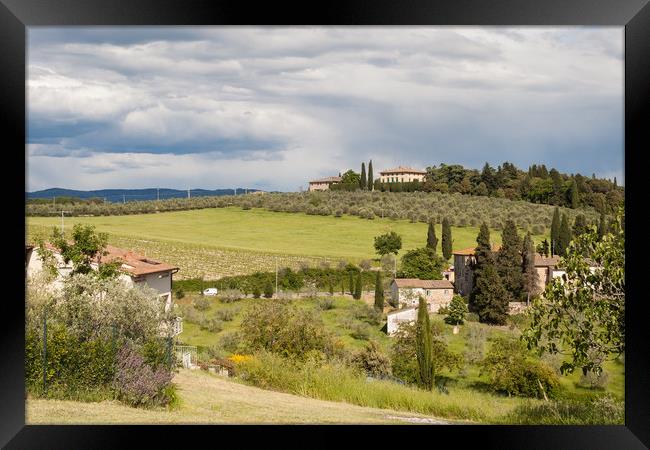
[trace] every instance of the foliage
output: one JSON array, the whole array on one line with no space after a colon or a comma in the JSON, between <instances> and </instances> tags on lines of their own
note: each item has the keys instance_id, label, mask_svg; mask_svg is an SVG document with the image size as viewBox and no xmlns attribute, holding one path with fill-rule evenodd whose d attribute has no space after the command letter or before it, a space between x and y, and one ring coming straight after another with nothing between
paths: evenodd
<instances>
[{"instance_id":1,"label":"foliage","mask_svg":"<svg viewBox=\"0 0 650 450\"><path fill-rule=\"evenodd\" d=\"M335 353L335 343L333 338L325 329L321 319L311 312L281 302L275 302L264 304L256 304L245 312L240 328L243 341L246 347L251 350L263 349L278 354L300 358L304 358L306 352L310 350L319 350L329 355Z\"/></svg>"},{"instance_id":2,"label":"foliage","mask_svg":"<svg viewBox=\"0 0 650 450\"><path fill-rule=\"evenodd\" d=\"M427 240L426 247L433 249L435 253L437 247L438 239L435 233L435 222L432 220L429 221L427 236Z\"/></svg>"},{"instance_id":3,"label":"foliage","mask_svg":"<svg viewBox=\"0 0 650 450\"><path fill-rule=\"evenodd\" d=\"M274 290L273 286L270 281L267 281L264 286L264 297L267 298L272 298L273 294L274 294Z\"/></svg>"},{"instance_id":4,"label":"foliage","mask_svg":"<svg viewBox=\"0 0 650 450\"><path fill-rule=\"evenodd\" d=\"M502 245L497 254L496 260L497 270L510 301L515 301L519 300L521 294L523 282L521 248L522 250L522 241L517 232L516 226L512 220L507 220L502 232Z\"/></svg>"},{"instance_id":5,"label":"foliage","mask_svg":"<svg viewBox=\"0 0 650 450\"><path fill-rule=\"evenodd\" d=\"M449 311L447 317L445 318L445 322L452 325L461 325L464 323L465 317L468 312L467 304L462 296L458 295L454 295L449 305Z\"/></svg>"},{"instance_id":6,"label":"foliage","mask_svg":"<svg viewBox=\"0 0 650 450\"><path fill-rule=\"evenodd\" d=\"M567 250L572 238L571 230L568 224L567 216L563 214L561 220L558 238L556 248L556 254L560 256L565 256Z\"/></svg>"},{"instance_id":7,"label":"foliage","mask_svg":"<svg viewBox=\"0 0 650 450\"><path fill-rule=\"evenodd\" d=\"M198 297L193 300L193 304L194 308L200 311L205 311L209 309L211 305L211 300L205 297Z\"/></svg>"},{"instance_id":8,"label":"foliage","mask_svg":"<svg viewBox=\"0 0 650 450\"><path fill-rule=\"evenodd\" d=\"M244 296L242 292L238 289L225 289L219 292L219 299L224 303L231 303L236 301L240 299Z\"/></svg>"},{"instance_id":9,"label":"foliage","mask_svg":"<svg viewBox=\"0 0 650 450\"><path fill-rule=\"evenodd\" d=\"M484 266L479 276L475 276L475 284L472 293L472 303L478 315L481 322L491 324L502 325L506 323L508 310L508 296L502 284L498 273L492 263Z\"/></svg>"},{"instance_id":10,"label":"foliage","mask_svg":"<svg viewBox=\"0 0 650 450\"><path fill-rule=\"evenodd\" d=\"M447 217L444 217L442 223L442 242L441 244L443 257L446 262L451 258L452 254L452 239L451 228L449 220Z\"/></svg>"},{"instance_id":11,"label":"foliage","mask_svg":"<svg viewBox=\"0 0 650 450\"><path fill-rule=\"evenodd\" d=\"M579 382L579 386L586 387L592 389L605 389L609 380L609 377L606 371L602 371L599 375L591 371L589 371L585 374L581 375Z\"/></svg>"},{"instance_id":12,"label":"foliage","mask_svg":"<svg viewBox=\"0 0 650 450\"><path fill-rule=\"evenodd\" d=\"M526 403L519 406L505 418L504 423L528 425L624 425L624 402L616 399L610 395L605 395L588 401L574 400L553 400L541 403Z\"/></svg>"},{"instance_id":13,"label":"foliage","mask_svg":"<svg viewBox=\"0 0 650 450\"><path fill-rule=\"evenodd\" d=\"M520 340L511 337L497 336L493 341L490 349L485 358L481 363L481 371L490 377L490 386L494 391L506 393L512 395L541 398L545 395L550 398L557 394L559 387L559 380L555 372L540 361L532 361L527 359L525 347Z\"/></svg>"},{"instance_id":14,"label":"foliage","mask_svg":"<svg viewBox=\"0 0 650 450\"><path fill-rule=\"evenodd\" d=\"M333 299L329 298L320 298L318 302L318 306L322 311L330 310L335 308L335 303Z\"/></svg>"},{"instance_id":15,"label":"foliage","mask_svg":"<svg viewBox=\"0 0 650 450\"><path fill-rule=\"evenodd\" d=\"M401 260L401 264L398 276L404 278L415 278L427 280L438 280L442 278L442 266L443 262L433 249L426 247L422 247L411 250L405 253Z\"/></svg>"},{"instance_id":16,"label":"foliage","mask_svg":"<svg viewBox=\"0 0 650 450\"><path fill-rule=\"evenodd\" d=\"M390 375L390 360L386 354L382 353L377 343L371 340L364 348L364 349L354 354L352 358L352 364L358 367L370 376L377 378L382 378Z\"/></svg>"},{"instance_id":17,"label":"foliage","mask_svg":"<svg viewBox=\"0 0 650 450\"><path fill-rule=\"evenodd\" d=\"M402 247L402 241L401 237L393 231L376 237L375 236L374 243L374 247L377 253L382 256L388 254L392 253L396 255Z\"/></svg>"},{"instance_id":18,"label":"foliage","mask_svg":"<svg viewBox=\"0 0 650 450\"><path fill-rule=\"evenodd\" d=\"M485 328L474 323L468 323L466 339L466 350L464 355L465 361L471 364L476 364L482 360L484 356L484 351L487 335Z\"/></svg>"},{"instance_id":19,"label":"foliage","mask_svg":"<svg viewBox=\"0 0 650 450\"><path fill-rule=\"evenodd\" d=\"M537 271L535 267L535 252L531 235L527 232L522 244L522 261L521 265L522 281L522 291L526 296L527 300L528 300L538 294L538 281L539 279Z\"/></svg>"},{"instance_id":20,"label":"foliage","mask_svg":"<svg viewBox=\"0 0 650 450\"><path fill-rule=\"evenodd\" d=\"M185 297L185 293L183 289L181 288L180 288L175 291L175 298L181 300L179 299L183 299Z\"/></svg>"},{"instance_id":21,"label":"foliage","mask_svg":"<svg viewBox=\"0 0 650 450\"><path fill-rule=\"evenodd\" d=\"M595 226L571 243L560 265L567 273L561 278L556 278L547 286L544 297L534 302L531 309L531 324L523 336L529 348L536 347L539 352L561 353L571 358L562 364L562 373L571 373L576 368L581 368L584 374L589 371L600 374L604 358L621 354L625 349L625 253L624 214L621 210L612 224L610 232L600 240ZM596 269L592 272L588 258L596 265Z\"/></svg>"},{"instance_id":22,"label":"foliage","mask_svg":"<svg viewBox=\"0 0 650 450\"><path fill-rule=\"evenodd\" d=\"M376 272L375 290L375 298L374 305L375 309L379 311L383 311L384 305L384 298L383 283L380 270Z\"/></svg>"},{"instance_id":23,"label":"foliage","mask_svg":"<svg viewBox=\"0 0 650 450\"><path fill-rule=\"evenodd\" d=\"M417 321L416 324L416 357L418 365L418 385L422 388L430 391L433 387L435 374L434 374L433 351L433 339L426 300L420 296L419 300Z\"/></svg>"},{"instance_id":24,"label":"foliage","mask_svg":"<svg viewBox=\"0 0 650 450\"><path fill-rule=\"evenodd\" d=\"M551 254L554 255L558 254L558 243L560 239L560 214L559 209L557 206L554 210L551 227Z\"/></svg>"},{"instance_id":25,"label":"foliage","mask_svg":"<svg viewBox=\"0 0 650 450\"><path fill-rule=\"evenodd\" d=\"M358 300L361 299L362 293L362 276L361 272L358 272L357 277L355 284L355 288L353 298Z\"/></svg>"},{"instance_id":26,"label":"foliage","mask_svg":"<svg viewBox=\"0 0 650 450\"><path fill-rule=\"evenodd\" d=\"M172 372L164 367L159 367L154 370L147 364L142 356L129 345L125 345L118 352L114 379L113 384L118 399L134 407L144 407L163 406L169 404L175 398L175 391L172 382Z\"/></svg>"}]
</instances>

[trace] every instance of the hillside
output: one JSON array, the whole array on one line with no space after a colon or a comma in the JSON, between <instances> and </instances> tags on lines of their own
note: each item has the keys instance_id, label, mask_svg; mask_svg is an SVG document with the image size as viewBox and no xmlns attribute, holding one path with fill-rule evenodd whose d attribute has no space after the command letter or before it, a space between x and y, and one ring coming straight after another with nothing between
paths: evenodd
<instances>
[{"instance_id":1,"label":"hillside","mask_svg":"<svg viewBox=\"0 0 650 450\"><path fill-rule=\"evenodd\" d=\"M357 262L363 259L375 258L374 237L392 230L401 235L403 244L399 257L407 250L425 245L427 231L427 223L378 218L370 221L347 215L340 217L311 215L300 213L273 212L261 209L244 210L234 207L123 216L65 218L65 229L69 230L75 222L95 225L98 231L108 232L110 244L134 250L179 266L181 270L174 278L191 278L203 275L208 280L224 276L274 270L277 256L279 266L297 267L302 260L317 265L323 258L333 263L343 259ZM452 227L453 250L476 246L477 227ZM60 226L60 217L27 217L30 236L39 231L44 234L53 226ZM491 237L495 243L500 243L500 233L494 230ZM441 225L436 225L437 236L442 237ZM543 239L542 235L535 235L535 240Z\"/></svg>"},{"instance_id":2,"label":"hillside","mask_svg":"<svg viewBox=\"0 0 650 450\"><path fill-rule=\"evenodd\" d=\"M26 403L26 424L246 424L356 424L407 424L416 418L427 424L446 424L448 421L413 413L398 412L393 410L362 407L345 403L319 400L247 386L206 372L182 369L175 377L181 402L180 408L174 411L161 410L147 410L128 407L118 402L107 401L96 403L87 403L58 400L28 399Z\"/></svg>"},{"instance_id":3,"label":"hillside","mask_svg":"<svg viewBox=\"0 0 650 450\"><path fill-rule=\"evenodd\" d=\"M60 188L51 188L49 189L25 193L28 199L54 199L57 197L74 197L82 199L98 198L103 199L107 202L118 202L141 201L176 198L188 198L188 190L168 189L169 188L122 189L82 190L76 190ZM257 189L239 188L208 190L204 189L190 189L190 196L196 197L215 196L220 196L233 194L233 189L239 194L258 191Z\"/></svg>"}]
</instances>

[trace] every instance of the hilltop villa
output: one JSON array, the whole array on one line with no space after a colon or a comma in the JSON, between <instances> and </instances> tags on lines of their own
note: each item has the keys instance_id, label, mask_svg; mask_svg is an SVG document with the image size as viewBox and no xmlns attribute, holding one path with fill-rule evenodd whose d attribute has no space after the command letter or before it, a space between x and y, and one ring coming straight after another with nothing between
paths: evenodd
<instances>
[{"instance_id":1,"label":"hilltop villa","mask_svg":"<svg viewBox=\"0 0 650 450\"><path fill-rule=\"evenodd\" d=\"M423 182L427 172L409 167L399 166L400 167L384 170L379 172L380 176L379 180L383 183L402 182L409 182L416 181Z\"/></svg>"},{"instance_id":2,"label":"hilltop villa","mask_svg":"<svg viewBox=\"0 0 650 450\"><path fill-rule=\"evenodd\" d=\"M337 183L341 182L341 177L335 176L331 176L320 179L309 181L309 191L320 191L329 190L331 185Z\"/></svg>"}]
</instances>

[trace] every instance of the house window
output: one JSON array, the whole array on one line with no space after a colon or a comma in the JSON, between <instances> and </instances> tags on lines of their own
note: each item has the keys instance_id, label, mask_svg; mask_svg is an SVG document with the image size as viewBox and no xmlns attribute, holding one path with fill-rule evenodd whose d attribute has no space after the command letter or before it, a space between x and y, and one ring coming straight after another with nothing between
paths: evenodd
<instances>
[{"instance_id":1,"label":"house window","mask_svg":"<svg viewBox=\"0 0 650 450\"><path fill-rule=\"evenodd\" d=\"M448 290L444 290L444 295L447 295L448 294Z\"/></svg>"},{"instance_id":2,"label":"house window","mask_svg":"<svg viewBox=\"0 0 650 450\"><path fill-rule=\"evenodd\" d=\"M430 294L430 290L427 289L425 292L426 296L429 296Z\"/></svg>"}]
</instances>

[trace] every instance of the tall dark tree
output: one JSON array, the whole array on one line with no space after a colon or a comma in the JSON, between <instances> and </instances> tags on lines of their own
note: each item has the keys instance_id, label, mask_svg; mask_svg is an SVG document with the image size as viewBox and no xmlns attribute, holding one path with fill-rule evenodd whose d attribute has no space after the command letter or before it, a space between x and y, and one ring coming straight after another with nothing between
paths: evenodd
<instances>
[{"instance_id":1,"label":"tall dark tree","mask_svg":"<svg viewBox=\"0 0 650 450\"><path fill-rule=\"evenodd\" d=\"M383 311L384 305L384 297L383 284L381 275L381 271L377 271L376 275L375 286L375 298L374 305L375 309L379 311Z\"/></svg>"},{"instance_id":2,"label":"tall dark tree","mask_svg":"<svg viewBox=\"0 0 650 450\"><path fill-rule=\"evenodd\" d=\"M608 233L608 223L604 212L601 212L598 227L598 233L599 239L603 239L604 235Z\"/></svg>"},{"instance_id":3,"label":"tall dark tree","mask_svg":"<svg viewBox=\"0 0 650 450\"><path fill-rule=\"evenodd\" d=\"M478 313L480 322L491 324L502 325L506 323L508 312L508 295L504 287L494 264L489 262L482 268L480 276L476 278L474 288L472 292L471 298L475 311Z\"/></svg>"},{"instance_id":4,"label":"tall dark tree","mask_svg":"<svg viewBox=\"0 0 650 450\"><path fill-rule=\"evenodd\" d=\"M353 297L358 300L361 299L362 291L362 275L361 271L359 271L357 277L355 288L354 296Z\"/></svg>"},{"instance_id":5,"label":"tall dark tree","mask_svg":"<svg viewBox=\"0 0 650 450\"><path fill-rule=\"evenodd\" d=\"M575 219L573 227L573 236L576 237L586 232L588 229L586 218L583 214L578 214Z\"/></svg>"},{"instance_id":6,"label":"tall dark tree","mask_svg":"<svg viewBox=\"0 0 650 450\"><path fill-rule=\"evenodd\" d=\"M560 225L560 214L559 209L557 206L554 211L551 227L551 255L555 255L558 254L557 249L557 243L559 239Z\"/></svg>"},{"instance_id":7,"label":"tall dark tree","mask_svg":"<svg viewBox=\"0 0 650 450\"><path fill-rule=\"evenodd\" d=\"M571 234L571 230L568 224L567 216L563 213L560 228L557 247L557 255L561 256L565 256L567 249L572 238Z\"/></svg>"},{"instance_id":8,"label":"tall dark tree","mask_svg":"<svg viewBox=\"0 0 650 450\"><path fill-rule=\"evenodd\" d=\"M427 304L424 298L420 297L419 300L418 313L416 325L416 355L418 366L418 383L421 388L428 390L432 390L433 386L433 339Z\"/></svg>"},{"instance_id":9,"label":"tall dark tree","mask_svg":"<svg viewBox=\"0 0 650 450\"><path fill-rule=\"evenodd\" d=\"M359 182L359 186L361 190L366 190L367 186L367 181L366 174L365 163L362 162L361 170L361 174Z\"/></svg>"},{"instance_id":10,"label":"tall dark tree","mask_svg":"<svg viewBox=\"0 0 650 450\"><path fill-rule=\"evenodd\" d=\"M354 280L353 273L351 270L349 273L349 285L350 293L353 297L355 293L355 285Z\"/></svg>"},{"instance_id":11,"label":"tall dark tree","mask_svg":"<svg viewBox=\"0 0 650 450\"><path fill-rule=\"evenodd\" d=\"M535 296L538 292L538 282L539 278L535 266L535 252L532 238L529 231L524 238L522 246L522 266L521 270L523 277L522 291L526 294L527 303L529 303L531 297Z\"/></svg>"},{"instance_id":12,"label":"tall dark tree","mask_svg":"<svg viewBox=\"0 0 650 450\"><path fill-rule=\"evenodd\" d=\"M373 169L372 160L370 160L369 163L368 167L367 184L367 190L372 191L374 187L374 180Z\"/></svg>"},{"instance_id":13,"label":"tall dark tree","mask_svg":"<svg viewBox=\"0 0 650 450\"><path fill-rule=\"evenodd\" d=\"M447 217L444 217L442 223L442 242L441 242L443 258L448 261L452 254L452 240L451 227L449 221Z\"/></svg>"},{"instance_id":14,"label":"tall dark tree","mask_svg":"<svg viewBox=\"0 0 650 450\"><path fill-rule=\"evenodd\" d=\"M515 301L520 298L523 287L523 278L521 269L522 265L522 242L517 230L515 223L511 220L507 220L502 231L502 245L496 256L497 269L502 281L504 287L510 297L508 301Z\"/></svg>"},{"instance_id":15,"label":"tall dark tree","mask_svg":"<svg viewBox=\"0 0 650 450\"><path fill-rule=\"evenodd\" d=\"M475 303L475 295L477 291L478 282L482 276L484 268L490 265L495 271L494 267L495 261L491 246L490 239L489 228L485 222L481 225L477 239L477 246L475 249L475 259L472 265L473 271L473 277L474 285L470 297L469 306L472 311L476 311L477 306Z\"/></svg>"},{"instance_id":16,"label":"tall dark tree","mask_svg":"<svg viewBox=\"0 0 650 450\"><path fill-rule=\"evenodd\" d=\"M435 232L435 223L433 219L429 221L427 237L427 242L426 247L429 248L433 249L435 252L437 247L438 239Z\"/></svg>"},{"instance_id":17,"label":"tall dark tree","mask_svg":"<svg viewBox=\"0 0 650 450\"><path fill-rule=\"evenodd\" d=\"M579 196L578 187L575 179L572 179L571 183L567 192L567 200L570 207L574 209L578 208L579 204Z\"/></svg>"}]
</instances>

